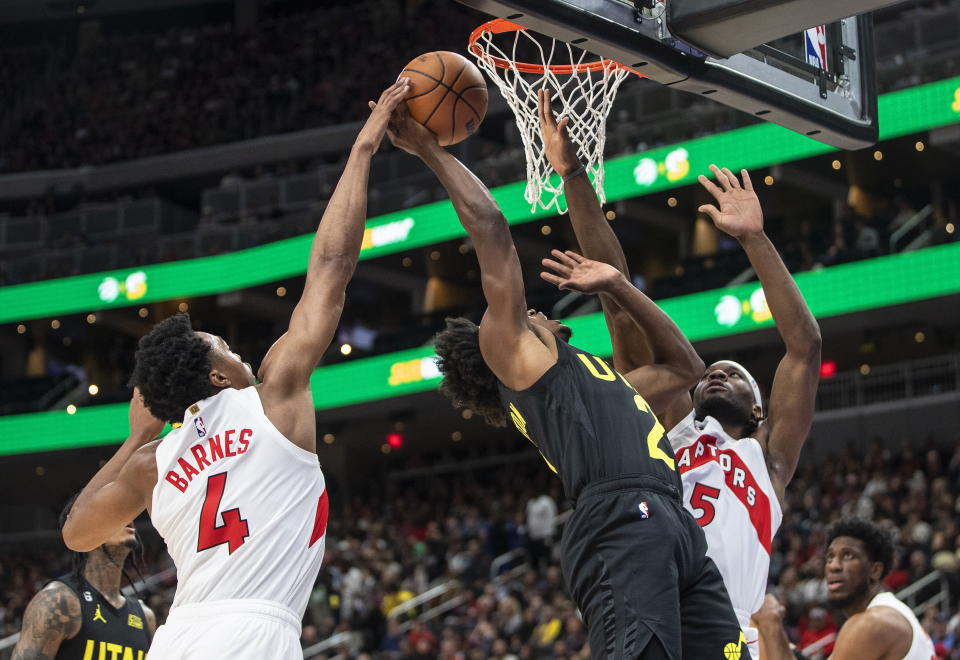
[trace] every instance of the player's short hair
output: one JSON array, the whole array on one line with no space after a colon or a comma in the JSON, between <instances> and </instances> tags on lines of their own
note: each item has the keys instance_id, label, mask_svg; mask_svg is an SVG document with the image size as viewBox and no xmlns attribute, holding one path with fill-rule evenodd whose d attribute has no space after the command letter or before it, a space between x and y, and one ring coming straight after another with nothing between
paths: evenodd
<instances>
[{"instance_id":1,"label":"player's short hair","mask_svg":"<svg viewBox=\"0 0 960 660\"><path fill-rule=\"evenodd\" d=\"M893 567L894 547L891 535L876 524L861 518L845 518L836 522L829 528L827 544L829 545L835 539L842 536L858 539L863 543L868 556L871 562L878 562L882 564L882 573L881 578L886 576Z\"/></svg>"},{"instance_id":2,"label":"player's short hair","mask_svg":"<svg viewBox=\"0 0 960 660\"><path fill-rule=\"evenodd\" d=\"M479 342L479 327L467 318L446 318L446 328L434 336L435 350L439 358L437 365L443 377L440 387L441 393L449 399L455 408L469 408L482 416L489 425L502 428L506 423L506 414L500 397L497 378L486 364L481 354Z\"/></svg>"},{"instance_id":3,"label":"player's short hair","mask_svg":"<svg viewBox=\"0 0 960 660\"><path fill-rule=\"evenodd\" d=\"M213 395L217 389L209 382L209 374L212 364L212 349L209 343L198 337L192 327L189 315L178 313L156 324L150 332L139 340L135 356L135 365L129 384L139 388L146 406L155 417L166 422L182 422L184 411L192 404Z\"/></svg>"}]
</instances>

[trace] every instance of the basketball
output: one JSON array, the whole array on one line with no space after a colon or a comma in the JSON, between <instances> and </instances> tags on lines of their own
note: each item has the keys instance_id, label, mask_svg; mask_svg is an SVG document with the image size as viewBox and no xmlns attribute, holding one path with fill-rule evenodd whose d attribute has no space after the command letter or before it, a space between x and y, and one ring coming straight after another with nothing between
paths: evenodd
<instances>
[{"instance_id":1,"label":"basketball","mask_svg":"<svg viewBox=\"0 0 960 660\"><path fill-rule=\"evenodd\" d=\"M411 115L437 136L440 145L445 146L459 143L474 133L483 120L487 109L488 95L486 83L480 70L471 62L461 55L446 50L422 54L407 64L401 74L411 79L410 93L406 101Z\"/></svg>"}]
</instances>

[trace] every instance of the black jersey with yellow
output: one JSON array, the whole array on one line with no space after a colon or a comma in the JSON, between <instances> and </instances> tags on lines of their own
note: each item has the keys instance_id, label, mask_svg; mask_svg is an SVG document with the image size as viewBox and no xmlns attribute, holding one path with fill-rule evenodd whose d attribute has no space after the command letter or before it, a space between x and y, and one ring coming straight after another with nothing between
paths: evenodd
<instances>
[{"instance_id":1,"label":"black jersey with yellow","mask_svg":"<svg viewBox=\"0 0 960 660\"><path fill-rule=\"evenodd\" d=\"M73 574L55 578L75 592L80 602L82 623L79 632L71 638L62 641L55 660L145 660L150 644L150 637L142 605L136 598L126 598L123 607L114 608L106 598L84 580L78 580Z\"/></svg>"},{"instance_id":2,"label":"black jersey with yellow","mask_svg":"<svg viewBox=\"0 0 960 660\"><path fill-rule=\"evenodd\" d=\"M561 543L561 570L569 592L584 617L593 657L617 660L679 660L683 658L744 658L743 636L718 569L707 556L704 532L681 504L681 486L673 454L663 428L639 393L602 359L557 340L558 361L532 386L519 392L500 385L500 396L517 429L536 445L551 468L557 472L575 506L564 527Z\"/></svg>"},{"instance_id":3,"label":"black jersey with yellow","mask_svg":"<svg viewBox=\"0 0 960 660\"><path fill-rule=\"evenodd\" d=\"M568 497L576 499L583 487L599 480L627 474L652 476L680 490L680 480L676 471L674 456L663 428L641 395L603 359L557 340L558 361L531 387L518 392L500 384L501 399L517 429L537 447L550 467L558 473Z\"/></svg>"}]
</instances>

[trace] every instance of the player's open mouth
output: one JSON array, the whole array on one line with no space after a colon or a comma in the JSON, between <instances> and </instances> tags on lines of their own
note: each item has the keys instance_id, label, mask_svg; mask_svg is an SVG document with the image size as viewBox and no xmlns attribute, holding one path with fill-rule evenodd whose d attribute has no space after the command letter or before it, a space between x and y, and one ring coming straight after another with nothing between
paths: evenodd
<instances>
[{"instance_id":1,"label":"player's open mouth","mask_svg":"<svg viewBox=\"0 0 960 660\"><path fill-rule=\"evenodd\" d=\"M831 580L827 582L828 591L833 592L838 590L844 586L844 582L841 580Z\"/></svg>"}]
</instances>

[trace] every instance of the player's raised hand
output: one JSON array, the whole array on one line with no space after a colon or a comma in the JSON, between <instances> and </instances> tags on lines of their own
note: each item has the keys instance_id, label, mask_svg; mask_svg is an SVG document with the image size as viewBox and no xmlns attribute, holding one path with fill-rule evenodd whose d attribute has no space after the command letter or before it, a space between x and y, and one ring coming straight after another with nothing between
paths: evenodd
<instances>
[{"instance_id":1,"label":"player's raised hand","mask_svg":"<svg viewBox=\"0 0 960 660\"><path fill-rule=\"evenodd\" d=\"M141 440L145 443L153 440L164 429L164 422L154 417L145 404L140 389L135 387L132 396L128 415L130 428L130 436Z\"/></svg>"},{"instance_id":2,"label":"player's raised hand","mask_svg":"<svg viewBox=\"0 0 960 660\"><path fill-rule=\"evenodd\" d=\"M781 625L786 611L785 606L772 594L768 593L765 597L762 605L760 609L752 615L751 620L755 625L755 627L760 627L764 625Z\"/></svg>"},{"instance_id":3,"label":"player's raised hand","mask_svg":"<svg viewBox=\"0 0 960 660\"><path fill-rule=\"evenodd\" d=\"M406 77L399 77L397 81L385 89L377 102L369 101L368 104L372 111L360 132L355 143L356 147L374 152L378 149L386 131L387 125L395 108L403 101L409 92L410 79Z\"/></svg>"},{"instance_id":4,"label":"player's raised hand","mask_svg":"<svg viewBox=\"0 0 960 660\"><path fill-rule=\"evenodd\" d=\"M392 144L397 147L414 155L419 155L427 148L438 145L436 135L412 117L406 103L401 103L394 110L387 127L387 133Z\"/></svg>"},{"instance_id":5,"label":"player's raised hand","mask_svg":"<svg viewBox=\"0 0 960 660\"><path fill-rule=\"evenodd\" d=\"M763 215L759 200L755 192L747 170L741 170L743 181L742 185L736 176L728 169L710 165L710 169L716 178L719 185L712 182L706 176L700 175L698 179L705 189L713 195L719 205L708 204L700 206L698 210L710 216L717 228L736 238L741 238L751 234L760 234L763 230Z\"/></svg>"},{"instance_id":6,"label":"player's raised hand","mask_svg":"<svg viewBox=\"0 0 960 660\"><path fill-rule=\"evenodd\" d=\"M549 270L541 272L541 278L563 290L569 290L587 294L595 294L606 290L623 277L622 273L611 265L585 258L577 253L569 250L563 252L555 249L550 252L555 259L546 258L542 260L542 265Z\"/></svg>"},{"instance_id":7,"label":"player's raised hand","mask_svg":"<svg viewBox=\"0 0 960 660\"><path fill-rule=\"evenodd\" d=\"M555 117L551 105L551 94L549 89L540 89L538 93L538 113L541 132L546 157L553 168L561 177L566 176L578 169L582 164L577 155L577 149L570 138L567 129L569 117L562 117L558 122Z\"/></svg>"}]
</instances>

